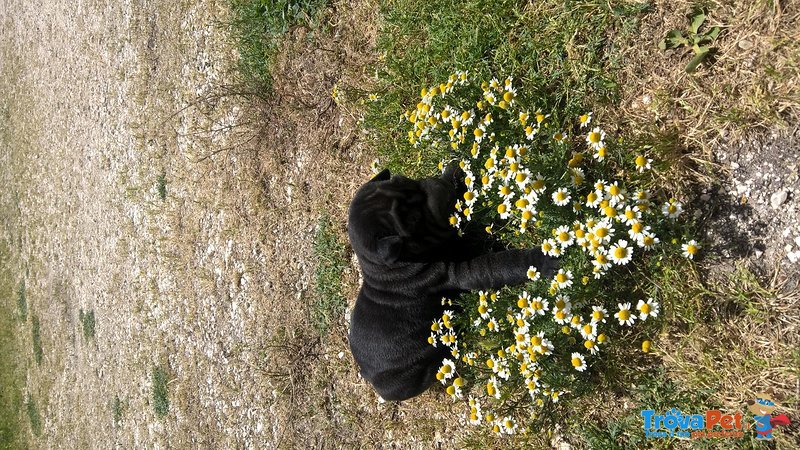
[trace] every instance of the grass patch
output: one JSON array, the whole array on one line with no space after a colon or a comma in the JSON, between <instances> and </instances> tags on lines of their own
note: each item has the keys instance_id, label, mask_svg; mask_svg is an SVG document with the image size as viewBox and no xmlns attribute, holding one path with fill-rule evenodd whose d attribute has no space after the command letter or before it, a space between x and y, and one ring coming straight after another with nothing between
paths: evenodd
<instances>
[{"instance_id":1,"label":"grass patch","mask_svg":"<svg viewBox=\"0 0 800 450\"><path fill-rule=\"evenodd\" d=\"M152 368L152 374L151 378L152 384L152 388L153 408L156 414L160 418L165 417L169 411L169 405L167 381L167 375L163 369L157 365Z\"/></svg>"},{"instance_id":2,"label":"grass patch","mask_svg":"<svg viewBox=\"0 0 800 450\"><path fill-rule=\"evenodd\" d=\"M23 279L20 283L17 290L17 305L19 316L23 321L27 321L27 309L28 311L26 296L26 289L25 280Z\"/></svg>"},{"instance_id":3,"label":"grass patch","mask_svg":"<svg viewBox=\"0 0 800 450\"><path fill-rule=\"evenodd\" d=\"M79 321L81 322L83 334L86 339L94 338L95 333L95 315L93 309L86 312L82 309L79 312Z\"/></svg>"},{"instance_id":4,"label":"grass patch","mask_svg":"<svg viewBox=\"0 0 800 450\"><path fill-rule=\"evenodd\" d=\"M16 333L14 304L10 301L1 300L0 305L0 446L4 448L27 448L25 434L21 431L23 426L21 413L25 402L23 393L25 382L25 375L19 360L20 351ZM5 243L0 243L0 295L11 295L14 289L10 268L10 255Z\"/></svg>"},{"instance_id":5,"label":"grass patch","mask_svg":"<svg viewBox=\"0 0 800 450\"><path fill-rule=\"evenodd\" d=\"M230 0L228 4L231 12L230 31L240 54L239 71L245 82L253 85L259 93L268 91L272 84L271 68L283 35L295 26L313 27L319 13L325 5L325 0Z\"/></svg>"},{"instance_id":6,"label":"grass patch","mask_svg":"<svg viewBox=\"0 0 800 450\"><path fill-rule=\"evenodd\" d=\"M342 315L346 305L346 300L342 293L342 272L347 265L345 247L335 230L330 217L324 215L318 222L316 233L314 237L313 250L317 264L315 275L316 286L315 291L316 295L312 307L312 323L315 329L322 335L326 333L333 322Z\"/></svg>"},{"instance_id":7,"label":"grass patch","mask_svg":"<svg viewBox=\"0 0 800 450\"><path fill-rule=\"evenodd\" d=\"M119 397L120 396L115 396L111 403L111 407L113 422L116 425L122 422L123 408L123 404Z\"/></svg>"},{"instance_id":8,"label":"grass patch","mask_svg":"<svg viewBox=\"0 0 800 450\"><path fill-rule=\"evenodd\" d=\"M41 417L37 406L35 402L31 396L28 396L26 403L26 408L31 428L31 430L36 437L40 436L42 432L42 428Z\"/></svg>"},{"instance_id":9,"label":"grass patch","mask_svg":"<svg viewBox=\"0 0 800 450\"><path fill-rule=\"evenodd\" d=\"M597 102L614 102L618 97L619 88L613 74L621 59L615 46L616 41L635 37L641 15L649 8L648 4L562 1L548 0L531 4L505 0L496 2L440 0L425 2L399 0L382 2L383 23L378 40L378 50L386 56L378 68L377 99L369 103L365 123L387 167L412 175L430 174L435 165L429 163L442 155L423 155L409 147L404 125L397 120L415 101L421 87L441 82L457 70L468 70L475 78L488 79L493 75L510 76L531 96L543 100L539 106L544 111L560 111L575 118Z\"/></svg>"},{"instance_id":10,"label":"grass patch","mask_svg":"<svg viewBox=\"0 0 800 450\"><path fill-rule=\"evenodd\" d=\"M40 323L39 318L35 315L31 315L31 326L32 338L33 352L35 360L37 365L41 365L43 354L41 339Z\"/></svg>"},{"instance_id":11,"label":"grass patch","mask_svg":"<svg viewBox=\"0 0 800 450\"><path fill-rule=\"evenodd\" d=\"M162 201L166 199L167 192L166 185L166 175L164 171L157 177L157 190L159 197Z\"/></svg>"}]
</instances>

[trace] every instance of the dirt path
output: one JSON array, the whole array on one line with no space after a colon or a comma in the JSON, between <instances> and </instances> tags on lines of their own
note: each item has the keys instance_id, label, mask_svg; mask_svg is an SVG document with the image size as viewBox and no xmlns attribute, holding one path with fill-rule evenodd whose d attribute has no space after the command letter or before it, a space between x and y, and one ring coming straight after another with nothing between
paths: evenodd
<instances>
[{"instance_id":1,"label":"dirt path","mask_svg":"<svg viewBox=\"0 0 800 450\"><path fill-rule=\"evenodd\" d=\"M31 351L19 356L27 370L27 390L42 415L42 434L30 441L43 448L178 447L287 446L293 441L294 426L287 418L296 407L294 362L280 359L288 346L305 344L315 359L342 359L343 331L339 329L322 345L306 328L312 274L311 237L322 209L341 220L346 206L346 193L366 178L369 167L354 136L354 118L342 116L329 97L348 47L332 54L311 52L282 65L277 74L292 72L291 80L283 83L269 112L247 110L228 87L232 53L218 22L224 19L224 2L91 2L53 2L36 6L20 1L5 2L0 13L0 108L3 151L0 156L2 235L15 257L16 284L25 283L30 315L17 325L26 349L31 349L30 317L40 318L44 360L38 366ZM159 420L152 406L151 373L157 365L169 374L170 414ZM81 311L95 310L95 337L85 338L78 318ZM272 136L255 135L256 127L236 126L253 120L273 121ZM370 40L368 33L351 42L350 52L364 51ZM353 376L347 360L341 360L332 370ZM115 423L112 403L120 398L121 420Z\"/></svg>"}]
</instances>

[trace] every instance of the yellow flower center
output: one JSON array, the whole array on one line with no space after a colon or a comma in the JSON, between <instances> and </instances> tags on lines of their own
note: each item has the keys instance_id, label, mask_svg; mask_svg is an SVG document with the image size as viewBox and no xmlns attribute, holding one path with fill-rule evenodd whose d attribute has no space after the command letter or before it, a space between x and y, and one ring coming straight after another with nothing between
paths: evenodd
<instances>
[{"instance_id":1,"label":"yellow flower center","mask_svg":"<svg viewBox=\"0 0 800 450\"><path fill-rule=\"evenodd\" d=\"M638 155L635 160L635 164L639 167L645 167L647 163L647 160L642 155Z\"/></svg>"},{"instance_id":2,"label":"yellow flower center","mask_svg":"<svg viewBox=\"0 0 800 450\"><path fill-rule=\"evenodd\" d=\"M611 185L609 188L609 193L611 196L615 196L619 195L620 191L620 188L616 185Z\"/></svg>"},{"instance_id":3,"label":"yellow flower center","mask_svg":"<svg viewBox=\"0 0 800 450\"><path fill-rule=\"evenodd\" d=\"M521 183L522 182L527 178L527 175L525 174L526 173L520 172L516 174L515 179L516 181Z\"/></svg>"},{"instance_id":4,"label":"yellow flower center","mask_svg":"<svg viewBox=\"0 0 800 450\"><path fill-rule=\"evenodd\" d=\"M559 233L558 236L559 241L564 242L568 241L570 237L569 233L563 231Z\"/></svg>"},{"instance_id":5,"label":"yellow flower center","mask_svg":"<svg viewBox=\"0 0 800 450\"><path fill-rule=\"evenodd\" d=\"M590 132L589 135L589 141L594 144L599 143L601 139L601 134L597 132Z\"/></svg>"},{"instance_id":6,"label":"yellow flower center","mask_svg":"<svg viewBox=\"0 0 800 450\"><path fill-rule=\"evenodd\" d=\"M514 99L514 95L513 92L509 91L508 91L504 93L503 98L506 102L510 102Z\"/></svg>"},{"instance_id":7,"label":"yellow flower center","mask_svg":"<svg viewBox=\"0 0 800 450\"><path fill-rule=\"evenodd\" d=\"M474 136L477 138L478 138L482 137L484 133L482 132L484 131L479 128L476 128L473 132Z\"/></svg>"},{"instance_id":8,"label":"yellow flower center","mask_svg":"<svg viewBox=\"0 0 800 450\"><path fill-rule=\"evenodd\" d=\"M525 308L529 305L528 301L524 297L520 297L518 300L517 304L520 309Z\"/></svg>"},{"instance_id":9,"label":"yellow flower center","mask_svg":"<svg viewBox=\"0 0 800 450\"><path fill-rule=\"evenodd\" d=\"M582 362L580 358L579 358L576 357L571 359L571 362L574 367L580 367L582 364Z\"/></svg>"},{"instance_id":10,"label":"yellow flower center","mask_svg":"<svg viewBox=\"0 0 800 450\"><path fill-rule=\"evenodd\" d=\"M636 222L631 226L631 230L635 233L638 234L642 232L643 228L644 227L642 223L638 222Z\"/></svg>"},{"instance_id":11,"label":"yellow flower center","mask_svg":"<svg viewBox=\"0 0 800 450\"><path fill-rule=\"evenodd\" d=\"M641 306L640 311L645 314L649 314L651 310L651 309L650 305L645 303Z\"/></svg>"},{"instance_id":12,"label":"yellow flower center","mask_svg":"<svg viewBox=\"0 0 800 450\"><path fill-rule=\"evenodd\" d=\"M614 251L614 254L615 258L620 259L624 259L627 255L628 253L626 248L620 247L616 247Z\"/></svg>"},{"instance_id":13,"label":"yellow flower center","mask_svg":"<svg viewBox=\"0 0 800 450\"><path fill-rule=\"evenodd\" d=\"M468 201L472 200L475 196L473 192L469 191L466 191L463 196L466 201Z\"/></svg>"},{"instance_id":14,"label":"yellow flower center","mask_svg":"<svg viewBox=\"0 0 800 450\"><path fill-rule=\"evenodd\" d=\"M592 328L593 328L591 324L587 324L582 327L584 334L591 334L592 332Z\"/></svg>"},{"instance_id":15,"label":"yellow flower center","mask_svg":"<svg viewBox=\"0 0 800 450\"><path fill-rule=\"evenodd\" d=\"M597 149L597 155L604 158L607 154L607 149L604 147L600 147L602 148Z\"/></svg>"},{"instance_id":16,"label":"yellow flower center","mask_svg":"<svg viewBox=\"0 0 800 450\"><path fill-rule=\"evenodd\" d=\"M687 246L687 253L691 254L692 255L696 254L696 253L698 249L695 245L691 245L691 244Z\"/></svg>"},{"instance_id":17,"label":"yellow flower center","mask_svg":"<svg viewBox=\"0 0 800 450\"><path fill-rule=\"evenodd\" d=\"M544 188L544 181L540 179L535 179L532 184L532 188L535 190L540 190Z\"/></svg>"},{"instance_id":18,"label":"yellow flower center","mask_svg":"<svg viewBox=\"0 0 800 450\"><path fill-rule=\"evenodd\" d=\"M595 320L599 321L603 319L604 315L602 311L597 310L593 312L592 315Z\"/></svg>"},{"instance_id":19,"label":"yellow flower center","mask_svg":"<svg viewBox=\"0 0 800 450\"><path fill-rule=\"evenodd\" d=\"M530 220L533 216L533 213L529 210L524 210L522 214L522 219L526 221Z\"/></svg>"},{"instance_id":20,"label":"yellow flower center","mask_svg":"<svg viewBox=\"0 0 800 450\"><path fill-rule=\"evenodd\" d=\"M595 347L595 343L594 342L590 340L587 340L584 342L584 346L585 348L590 350Z\"/></svg>"},{"instance_id":21,"label":"yellow flower center","mask_svg":"<svg viewBox=\"0 0 800 450\"><path fill-rule=\"evenodd\" d=\"M630 311L626 309L624 310L620 310L619 313L619 319L623 321L627 321L630 317Z\"/></svg>"},{"instance_id":22,"label":"yellow flower center","mask_svg":"<svg viewBox=\"0 0 800 450\"><path fill-rule=\"evenodd\" d=\"M594 233L595 236L602 239L603 238L607 237L609 233L609 229L604 227L600 227L595 230Z\"/></svg>"}]
</instances>

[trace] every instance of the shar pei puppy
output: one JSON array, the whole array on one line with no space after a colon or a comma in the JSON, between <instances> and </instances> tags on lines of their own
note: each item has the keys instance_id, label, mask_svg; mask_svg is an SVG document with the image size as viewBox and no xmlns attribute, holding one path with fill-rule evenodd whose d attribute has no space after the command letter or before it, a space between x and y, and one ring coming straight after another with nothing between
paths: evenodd
<instances>
[{"instance_id":1,"label":"shar pei puppy","mask_svg":"<svg viewBox=\"0 0 800 450\"><path fill-rule=\"evenodd\" d=\"M546 276L551 276L558 264L537 250L509 250L493 251L459 236L449 223L456 201L466 190L463 171L452 163L441 176L415 180L383 170L358 190L350 204L348 234L362 271L363 281L351 318L349 340L352 353L364 378L369 381L383 399L399 401L411 398L423 392L434 382L436 372L449 351L442 346L436 347L427 344L431 323L443 313L442 297L453 297L464 290L494 289L525 282L528 267L535 266Z\"/></svg>"}]
</instances>

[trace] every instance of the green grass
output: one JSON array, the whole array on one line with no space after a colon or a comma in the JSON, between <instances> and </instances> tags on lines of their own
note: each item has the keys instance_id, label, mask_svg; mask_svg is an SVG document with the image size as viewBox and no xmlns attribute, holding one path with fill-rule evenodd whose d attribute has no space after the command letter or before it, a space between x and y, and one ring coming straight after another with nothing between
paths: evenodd
<instances>
[{"instance_id":1,"label":"green grass","mask_svg":"<svg viewBox=\"0 0 800 450\"><path fill-rule=\"evenodd\" d=\"M166 372L160 366L154 366L152 369L152 374L151 378L152 384L152 390L153 408L156 414L159 418L163 418L168 414L170 405L168 397L167 376Z\"/></svg>"},{"instance_id":2,"label":"green grass","mask_svg":"<svg viewBox=\"0 0 800 450\"><path fill-rule=\"evenodd\" d=\"M38 317L36 315L32 315L31 320L31 328L32 338L33 352L35 360L37 365L41 365L42 360L43 356L43 352L41 338L40 322Z\"/></svg>"},{"instance_id":3,"label":"green grass","mask_svg":"<svg viewBox=\"0 0 800 450\"><path fill-rule=\"evenodd\" d=\"M35 436L40 436L42 432L42 428L41 417L37 406L33 398L29 396L26 402L26 406L27 414L29 419L31 430Z\"/></svg>"},{"instance_id":4,"label":"green grass","mask_svg":"<svg viewBox=\"0 0 800 450\"><path fill-rule=\"evenodd\" d=\"M229 0L228 4L231 11L230 31L240 54L239 71L245 82L254 86L255 92L262 95L270 90L272 83L271 68L284 34L295 26L314 27L318 15L325 5L325 0Z\"/></svg>"},{"instance_id":5,"label":"green grass","mask_svg":"<svg viewBox=\"0 0 800 450\"><path fill-rule=\"evenodd\" d=\"M18 326L15 319L16 313L11 298L14 288L10 266L10 255L5 243L0 243L0 448L27 448L26 434L22 432L23 422L22 413L25 400L23 393L25 385L25 373L20 363L20 350L16 332Z\"/></svg>"},{"instance_id":6,"label":"green grass","mask_svg":"<svg viewBox=\"0 0 800 450\"><path fill-rule=\"evenodd\" d=\"M79 321L81 322L83 334L86 339L94 338L95 333L95 315L93 309L86 312L82 309L79 312Z\"/></svg>"},{"instance_id":7,"label":"green grass","mask_svg":"<svg viewBox=\"0 0 800 450\"><path fill-rule=\"evenodd\" d=\"M317 267L315 273L315 297L312 307L312 323L315 329L322 335L326 333L331 325L343 314L346 304L346 300L342 293L342 272L347 265L345 247L333 228L333 224L328 216L324 216L318 221L317 230L314 237L313 249Z\"/></svg>"},{"instance_id":8,"label":"green grass","mask_svg":"<svg viewBox=\"0 0 800 450\"><path fill-rule=\"evenodd\" d=\"M112 400L111 404L111 408L113 420L114 424L116 425L120 423L122 419L123 412L124 406L123 408L123 403L120 399L119 396L115 396L114 400Z\"/></svg>"},{"instance_id":9,"label":"green grass","mask_svg":"<svg viewBox=\"0 0 800 450\"><path fill-rule=\"evenodd\" d=\"M167 192L166 185L166 175L164 171L157 177L157 190L159 197L162 201L166 199Z\"/></svg>"},{"instance_id":10,"label":"green grass","mask_svg":"<svg viewBox=\"0 0 800 450\"><path fill-rule=\"evenodd\" d=\"M540 107L546 112L559 111L569 117L575 117L597 103L612 103L618 98L619 90L613 72L620 59L615 46L616 40L634 38L640 18L650 5L624 2L547 0L531 3L513 1L445 0L418 2L411 0L381 1L383 20L378 40L378 50L386 56L378 67L377 100L369 104L365 122L387 167L413 175L430 174L436 165L430 163L443 155L422 155L419 161L408 157L418 153L408 147L403 124L397 124L402 113L416 104L421 87L441 82L457 70L467 70L481 78L514 76L516 86L521 86L530 97L541 99Z\"/></svg>"},{"instance_id":11,"label":"green grass","mask_svg":"<svg viewBox=\"0 0 800 450\"><path fill-rule=\"evenodd\" d=\"M19 316L23 321L27 320L27 313L28 309L27 305L25 280L23 279L20 283L17 290L17 305Z\"/></svg>"}]
</instances>

